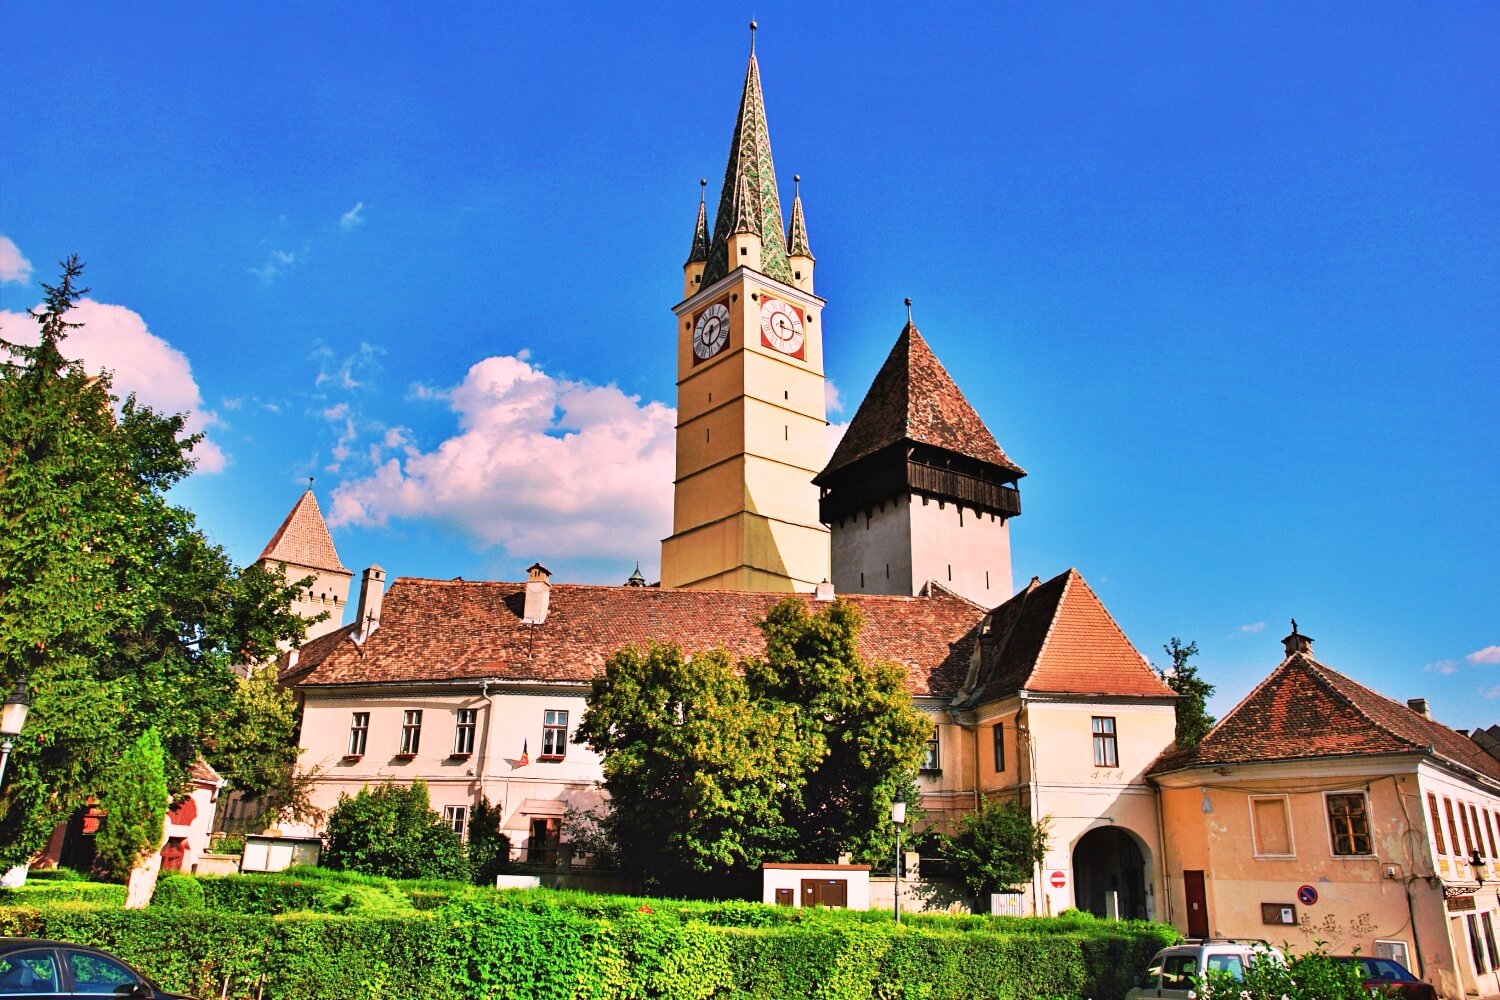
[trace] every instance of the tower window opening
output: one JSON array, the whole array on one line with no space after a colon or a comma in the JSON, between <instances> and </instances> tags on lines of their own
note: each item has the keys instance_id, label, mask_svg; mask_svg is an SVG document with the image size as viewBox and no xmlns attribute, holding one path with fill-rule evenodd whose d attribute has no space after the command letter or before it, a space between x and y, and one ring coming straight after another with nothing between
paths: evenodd
<instances>
[{"instance_id":1,"label":"tower window opening","mask_svg":"<svg viewBox=\"0 0 1500 1000\"><path fill-rule=\"evenodd\" d=\"M694 284L701 284L702 279L702 275L694 275Z\"/></svg>"},{"instance_id":2,"label":"tower window opening","mask_svg":"<svg viewBox=\"0 0 1500 1000\"><path fill-rule=\"evenodd\" d=\"M885 575L888 580L890 577L890 567L888 562L885 566Z\"/></svg>"},{"instance_id":3,"label":"tower window opening","mask_svg":"<svg viewBox=\"0 0 1500 1000\"><path fill-rule=\"evenodd\" d=\"M711 428L705 428L706 434L705 441L707 442L711 440Z\"/></svg>"},{"instance_id":4,"label":"tower window opening","mask_svg":"<svg viewBox=\"0 0 1500 1000\"><path fill-rule=\"evenodd\" d=\"M964 520L963 511L961 507L958 510L958 518L959 526L963 528Z\"/></svg>"},{"instance_id":5,"label":"tower window opening","mask_svg":"<svg viewBox=\"0 0 1500 1000\"><path fill-rule=\"evenodd\" d=\"M860 585L862 589L865 585L865 574L861 571L860 578Z\"/></svg>"},{"instance_id":6,"label":"tower window opening","mask_svg":"<svg viewBox=\"0 0 1500 1000\"><path fill-rule=\"evenodd\" d=\"M947 564L947 577L949 582L953 581L952 580L952 569L951 564Z\"/></svg>"},{"instance_id":7,"label":"tower window opening","mask_svg":"<svg viewBox=\"0 0 1500 1000\"><path fill-rule=\"evenodd\" d=\"M802 274L799 270L794 272L794 278L799 281L802 277Z\"/></svg>"},{"instance_id":8,"label":"tower window opening","mask_svg":"<svg viewBox=\"0 0 1500 1000\"><path fill-rule=\"evenodd\" d=\"M740 249L740 256L746 256L748 251L747 248L742 246Z\"/></svg>"},{"instance_id":9,"label":"tower window opening","mask_svg":"<svg viewBox=\"0 0 1500 1000\"><path fill-rule=\"evenodd\" d=\"M784 425L784 440L789 440L789 425Z\"/></svg>"},{"instance_id":10,"label":"tower window opening","mask_svg":"<svg viewBox=\"0 0 1500 1000\"><path fill-rule=\"evenodd\" d=\"M985 585L987 590L991 588L989 571L985 571Z\"/></svg>"},{"instance_id":11,"label":"tower window opening","mask_svg":"<svg viewBox=\"0 0 1500 1000\"><path fill-rule=\"evenodd\" d=\"M784 390L784 400L789 400L789 390Z\"/></svg>"},{"instance_id":12,"label":"tower window opening","mask_svg":"<svg viewBox=\"0 0 1500 1000\"><path fill-rule=\"evenodd\" d=\"M712 393L711 392L707 394L707 400L710 404L711 403L713 399Z\"/></svg>"}]
</instances>

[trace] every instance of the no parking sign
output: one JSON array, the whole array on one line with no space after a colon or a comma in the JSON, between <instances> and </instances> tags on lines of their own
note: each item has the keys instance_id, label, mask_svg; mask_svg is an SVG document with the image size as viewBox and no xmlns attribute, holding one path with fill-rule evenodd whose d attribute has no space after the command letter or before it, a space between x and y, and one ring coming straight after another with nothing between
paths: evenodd
<instances>
[{"instance_id":1,"label":"no parking sign","mask_svg":"<svg viewBox=\"0 0 1500 1000\"><path fill-rule=\"evenodd\" d=\"M1311 906L1317 903L1319 896L1317 889L1311 885L1302 885L1297 891L1297 898L1304 906Z\"/></svg>"}]
</instances>

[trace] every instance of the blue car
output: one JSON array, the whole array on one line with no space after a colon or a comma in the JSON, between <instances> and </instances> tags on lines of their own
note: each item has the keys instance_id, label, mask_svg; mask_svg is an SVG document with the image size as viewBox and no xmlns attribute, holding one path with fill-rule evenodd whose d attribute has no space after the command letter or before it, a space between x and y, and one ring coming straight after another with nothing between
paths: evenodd
<instances>
[{"instance_id":1,"label":"blue car","mask_svg":"<svg viewBox=\"0 0 1500 1000\"><path fill-rule=\"evenodd\" d=\"M130 997L139 1000L193 1000L193 998L167 992L120 960L100 950L64 942L23 938L2 938L0 942L0 997L23 996L43 996L51 998L76 998L105 996Z\"/></svg>"}]
</instances>

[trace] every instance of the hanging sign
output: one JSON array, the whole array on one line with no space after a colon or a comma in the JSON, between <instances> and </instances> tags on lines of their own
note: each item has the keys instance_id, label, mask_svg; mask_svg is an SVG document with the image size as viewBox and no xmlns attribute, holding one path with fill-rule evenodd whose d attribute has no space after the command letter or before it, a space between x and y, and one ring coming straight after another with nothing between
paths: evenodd
<instances>
[{"instance_id":1,"label":"hanging sign","mask_svg":"<svg viewBox=\"0 0 1500 1000\"><path fill-rule=\"evenodd\" d=\"M1316 904L1319 898L1319 894L1316 888L1311 885L1302 885L1297 891L1297 898L1303 905L1310 906Z\"/></svg>"}]
</instances>

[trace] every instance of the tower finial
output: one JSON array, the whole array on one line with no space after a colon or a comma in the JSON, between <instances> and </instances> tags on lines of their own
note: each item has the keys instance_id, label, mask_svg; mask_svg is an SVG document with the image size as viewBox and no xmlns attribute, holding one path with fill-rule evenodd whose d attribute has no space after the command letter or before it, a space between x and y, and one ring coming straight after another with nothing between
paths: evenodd
<instances>
[{"instance_id":1,"label":"tower finial","mask_svg":"<svg viewBox=\"0 0 1500 1000\"><path fill-rule=\"evenodd\" d=\"M753 57L755 53L755 34L758 26L756 21L753 18L749 23L750 33L751 31L750 42L750 53Z\"/></svg>"},{"instance_id":2,"label":"tower finial","mask_svg":"<svg viewBox=\"0 0 1500 1000\"><path fill-rule=\"evenodd\" d=\"M1298 627L1295 617L1290 620L1292 634L1295 635L1299 634L1298 631Z\"/></svg>"},{"instance_id":3,"label":"tower finial","mask_svg":"<svg viewBox=\"0 0 1500 1000\"><path fill-rule=\"evenodd\" d=\"M903 300L907 310L907 323L910 327L912 323L912 300L909 296Z\"/></svg>"},{"instance_id":4,"label":"tower finial","mask_svg":"<svg viewBox=\"0 0 1500 1000\"><path fill-rule=\"evenodd\" d=\"M313 489L314 477L310 475L306 478L308 478L308 490L310 493Z\"/></svg>"},{"instance_id":5,"label":"tower finial","mask_svg":"<svg viewBox=\"0 0 1500 1000\"><path fill-rule=\"evenodd\" d=\"M705 204L706 194L706 178L700 178L700 205Z\"/></svg>"}]
</instances>

